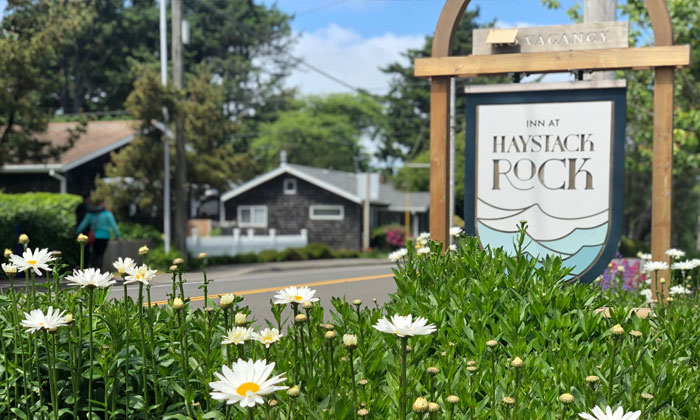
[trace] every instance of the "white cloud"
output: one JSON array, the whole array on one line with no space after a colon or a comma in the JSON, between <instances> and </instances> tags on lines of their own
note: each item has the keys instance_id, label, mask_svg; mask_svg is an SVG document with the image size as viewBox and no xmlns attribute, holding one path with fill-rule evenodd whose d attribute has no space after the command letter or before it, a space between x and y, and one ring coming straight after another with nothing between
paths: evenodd
<instances>
[{"instance_id":1,"label":"white cloud","mask_svg":"<svg viewBox=\"0 0 700 420\"><path fill-rule=\"evenodd\" d=\"M366 89L374 93L381 93L387 90L389 78L379 68L396 61L406 61L400 54L410 48L420 48L424 42L424 34L402 36L388 33L381 36L365 37L353 30L331 23L327 27L311 32L302 33L293 51L294 56L302 58L308 63L354 87ZM300 64L286 81L289 86L297 86L302 94L323 94L335 92L349 92L348 88L315 72Z\"/></svg>"}]
</instances>

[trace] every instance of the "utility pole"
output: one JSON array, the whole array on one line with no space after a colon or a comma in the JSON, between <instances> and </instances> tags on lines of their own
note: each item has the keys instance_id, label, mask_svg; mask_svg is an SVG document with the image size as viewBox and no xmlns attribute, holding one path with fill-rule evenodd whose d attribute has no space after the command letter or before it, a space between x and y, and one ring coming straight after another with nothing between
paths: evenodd
<instances>
[{"instance_id":1,"label":"utility pole","mask_svg":"<svg viewBox=\"0 0 700 420\"><path fill-rule=\"evenodd\" d=\"M584 23L605 22L616 21L617 0L584 0ZM602 71L593 73L586 77L587 80L615 80L615 71Z\"/></svg>"},{"instance_id":2,"label":"utility pole","mask_svg":"<svg viewBox=\"0 0 700 420\"><path fill-rule=\"evenodd\" d=\"M187 174L185 148L185 131L184 116L179 113L175 119L175 146L176 150L175 163L175 180L176 184L175 193L175 248L186 256L187 214L188 193L187 188ZM173 86L180 90L184 88L184 73L182 27L182 0L172 0L171 5L172 23L172 41L173 73Z\"/></svg>"},{"instance_id":3,"label":"utility pole","mask_svg":"<svg viewBox=\"0 0 700 420\"><path fill-rule=\"evenodd\" d=\"M171 223L170 219L171 215L170 202L170 149L169 145L171 138L163 132L164 153L163 157L164 163L163 209L164 249L165 253L169 254L171 243ZM167 28L166 5L166 0L160 0L160 15L159 19L160 37L160 52L161 74L161 81L163 86L167 86L168 73L167 70ZM169 118L167 108L163 106L163 121L166 129Z\"/></svg>"}]
</instances>

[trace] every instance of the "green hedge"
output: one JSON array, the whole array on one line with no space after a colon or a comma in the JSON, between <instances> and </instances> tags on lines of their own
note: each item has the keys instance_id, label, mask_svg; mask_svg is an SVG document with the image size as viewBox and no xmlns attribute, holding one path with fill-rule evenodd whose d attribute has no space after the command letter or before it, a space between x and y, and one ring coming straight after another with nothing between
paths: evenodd
<instances>
[{"instance_id":1,"label":"green hedge","mask_svg":"<svg viewBox=\"0 0 700 420\"><path fill-rule=\"evenodd\" d=\"M27 193L23 194L0 194L0 245L2 249L9 248L16 252L22 249L18 247L17 241L19 234L24 233L30 237L30 248L45 248L62 251L64 259L70 264L75 264L79 257L79 250L76 241L75 226L76 228L75 210L82 200L80 196L68 194L44 193Z\"/></svg>"}]
</instances>

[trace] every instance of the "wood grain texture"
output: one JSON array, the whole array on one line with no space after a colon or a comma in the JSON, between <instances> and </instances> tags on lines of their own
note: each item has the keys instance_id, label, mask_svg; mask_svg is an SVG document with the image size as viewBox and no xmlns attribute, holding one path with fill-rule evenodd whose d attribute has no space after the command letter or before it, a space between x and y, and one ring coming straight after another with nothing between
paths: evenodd
<instances>
[{"instance_id":1,"label":"wood grain texture","mask_svg":"<svg viewBox=\"0 0 700 420\"><path fill-rule=\"evenodd\" d=\"M448 206L449 200L449 180L450 172L449 163L450 159L449 136L449 113L450 81L449 77L432 78L431 85L431 103L430 126L431 130L430 141L430 159L431 163L430 172L430 227L431 239L448 244L450 223Z\"/></svg>"},{"instance_id":2,"label":"wood grain texture","mask_svg":"<svg viewBox=\"0 0 700 420\"><path fill-rule=\"evenodd\" d=\"M671 19L668 10L667 5L665 0L645 0L647 9L652 25L656 46L666 46L673 45L673 35Z\"/></svg>"},{"instance_id":3,"label":"wood grain texture","mask_svg":"<svg viewBox=\"0 0 700 420\"><path fill-rule=\"evenodd\" d=\"M435 30L432 47L432 57L446 57L450 55L452 45L455 32L458 25L470 0L446 0L444 5Z\"/></svg>"},{"instance_id":4,"label":"wood grain texture","mask_svg":"<svg viewBox=\"0 0 700 420\"><path fill-rule=\"evenodd\" d=\"M609 49L518 54L424 58L415 60L415 76L420 77L449 76L474 77L480 75L491 75L515 72L534 73L559 72L577 70L607 70L660 67L684 67L690 65L690 47L686 45L641 48Z\"/></svg>"}]
</instances>

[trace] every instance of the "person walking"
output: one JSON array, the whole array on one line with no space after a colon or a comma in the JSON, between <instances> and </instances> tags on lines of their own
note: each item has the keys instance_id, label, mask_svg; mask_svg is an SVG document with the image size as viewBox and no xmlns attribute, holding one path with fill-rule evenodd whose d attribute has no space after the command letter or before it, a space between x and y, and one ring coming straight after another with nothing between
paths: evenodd
<instances>
[{"instance_id":1,"label":"person walking","mask_svg":"<svg viewBox=\"0 0 700 420\"><path fill-rule=\"evenodd\" d=\"M108 209L104 200L99 201L99 208L87 213L76 229L77 233L83 232L86 228L94 232L94 238L92 258L92 266L101 269L103 265L103 256L112 233L113 231L116 238L121 238L121 234L117 226L114 216Z\"/></svg>"}]
</instances>

